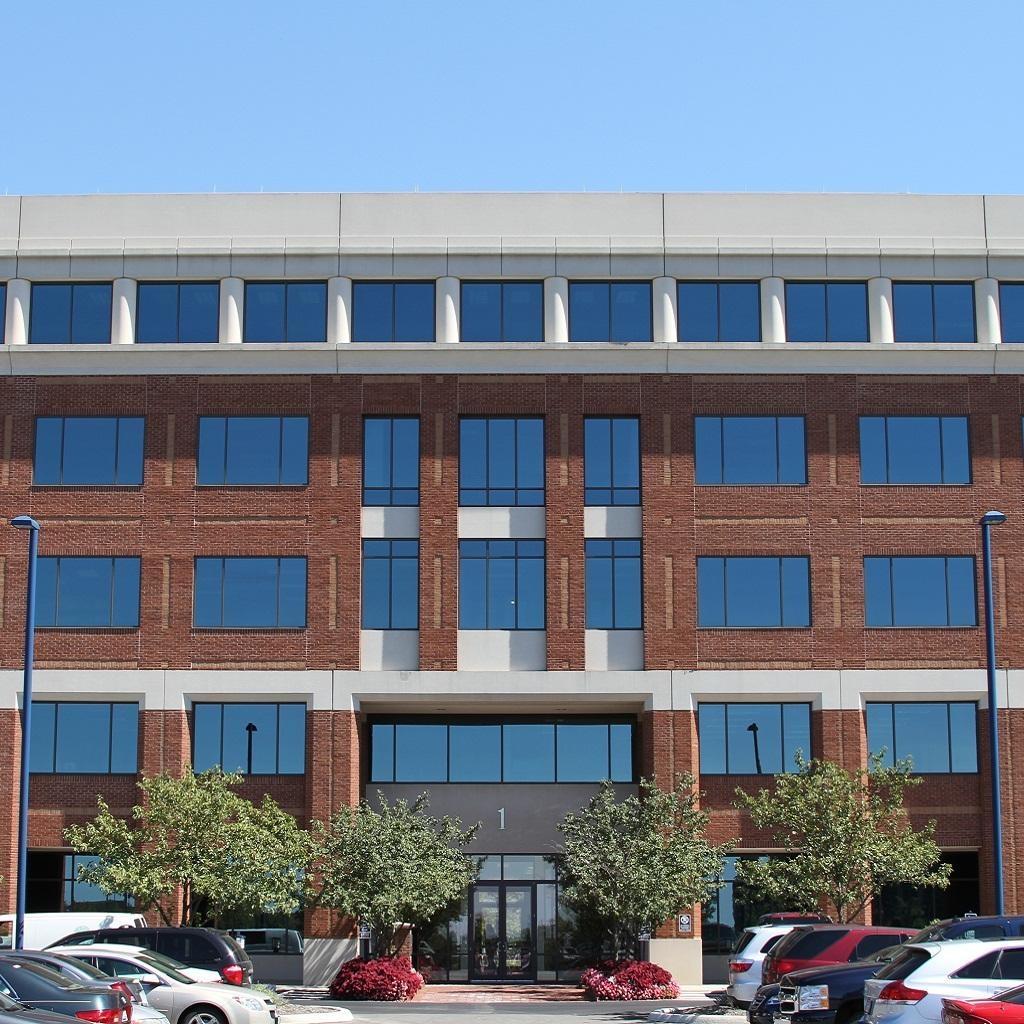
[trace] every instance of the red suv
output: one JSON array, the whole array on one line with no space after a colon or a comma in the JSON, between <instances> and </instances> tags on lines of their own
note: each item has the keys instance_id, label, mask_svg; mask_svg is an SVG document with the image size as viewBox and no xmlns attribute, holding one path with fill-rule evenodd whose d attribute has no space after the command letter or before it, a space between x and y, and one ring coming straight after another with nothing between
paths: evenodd
<instances>
[{"instance_id":1,"label":"red suv","mask_svg":"<svg viewBox=\"0 0 1024 1024\"><path fill-rule=\"evenodd\" d=\"M900 944L915 934L914 930L894 927L879 927L849 924L816 924L797 926L777 943L766 957L763 968L763 984L775 984L784 975L800 969L862 960L887 946Z\"/></svg>"}]
</instances>

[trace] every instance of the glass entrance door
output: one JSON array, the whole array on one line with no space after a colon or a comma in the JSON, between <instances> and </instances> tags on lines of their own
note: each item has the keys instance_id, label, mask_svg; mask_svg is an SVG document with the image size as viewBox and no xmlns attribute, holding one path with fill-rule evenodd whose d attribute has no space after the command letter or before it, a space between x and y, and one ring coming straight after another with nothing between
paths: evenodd
<instances>
[{"instance_id":1,"label":"glass entrance door","mask_svg":"<svg viewBox=\"0 0 1024 1024\"><path fill-rule=\"evenodd\" d=\"M470 900L471 975L474 980L528 980L536 977L535 922L534 886L503 883L477 885L473 887Z\"/></svg>"}]
</instances>

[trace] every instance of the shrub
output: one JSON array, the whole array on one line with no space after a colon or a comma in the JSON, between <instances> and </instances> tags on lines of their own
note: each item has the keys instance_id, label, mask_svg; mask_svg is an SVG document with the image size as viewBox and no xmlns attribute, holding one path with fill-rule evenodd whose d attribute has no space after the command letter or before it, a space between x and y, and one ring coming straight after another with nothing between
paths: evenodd
<instances>
[{"instance_id":1,"label":"shrub","mask_svg":"<svg viewBox=\"0 0 1024 1024\"><path fill-rule=\"evenodd\" d=\"M679 996L679 989L668 971L653 963L631 960L609 961L605 960L584 971L579 980L587 998L598 1000L614 1000L619 1001L657 999L671 999Z\"/></svg>"},{"instance_id":2,"label":"shrub","mask_svg":"<svg viewBox=\"0 0 1024 1024\"><path fill-rule=\"evenodd\" d=\"M410 960L405 957L382 957L373 959L357 958L349 960L342 964L329 988L331 998L353 1000L398 1001L410 999L417 993L424 983L422 975L414 969Z\"/></svg>"}]
</instances>

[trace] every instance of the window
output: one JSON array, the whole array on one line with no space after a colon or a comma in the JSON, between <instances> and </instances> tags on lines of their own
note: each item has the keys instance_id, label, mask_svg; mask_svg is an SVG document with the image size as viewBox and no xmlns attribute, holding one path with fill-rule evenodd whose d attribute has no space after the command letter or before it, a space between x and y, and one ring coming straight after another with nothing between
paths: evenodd
<instances>
[{"instance_id":1,"label":"window","mask_svg":"<svg viewBox=\"0 0 1024 1024\"><path fill-rule=\"evenodd\" d=\"M910 759L916 773L977 773L977 705L973 702L867 702L865 711L869 753L882 756L884 765L892 767L896 761Z\"/></svg>"},{"instance_id":2,"label":"window","mask_svg":"<svg viewBox=\"0 0 1024 1024\"><path fill-rule=\"evenodd\" d=\"M865 484L970 484L971 472L967 416L861 416L860 421L860 448L861 482Z\"/></svg>"},{"instance_id":3,"label":"window","mask_svg":"<svg viewBox=\"0 0 1024 1024\"><path fill-rule=\"evenodd\" d=\"M586 628L591 629L642 629L641 541L637 539L587 539L585 543L586 577Z\"/></svg>"},{"instance_id":4,"label":"window","mask_svg":"<svg viewBox=\"0 0 1024 1024\"><path fill-rule=\"evenodd\" d=\"M543 540L461 540L459 544L459 628L466 630L480 629L539 630L545 628L545 557Z\"/></svg>"},{"instance_id":5,"label":"window","mask_svg":"<svg viewBox=\"0 0 1024 1024\"><path fill-rule=\"evenodd\" d=\"M435 284L431 282L354 282L353 287L353 341L373 343L404 342L433 342L435 338Z\"/></svg>"},{"instance_id":6,"label":"window","mask_svg":"<svg viewBox=\"0 0 1024 1024\"><path fill-rule=\"evenodd\" d=\"M194 626L202 628L304 628L306 623L306 559L301 557L197 557L195 563Z\"/></svg>"},{"instance_id":7,"label":"window","mask_svg":"<svg viewBox=\"0 0 1024 1024\"><path fill-rule=\"evenodd\" d=\"M6 343L3 332L6 319L6 282L0 282L0 343Z\"/></svg>"},{"instance_id":8,"label":"window","mask_svg":"<svg viewBox=\"0 0 1024 1024\"><path fill-rule=\"evenodd\" d=\"M807 480L804 418L800 416L696 416L695 421L695 483L705 485L739 485L806 484Z\"/></svg>"},{"instance_id":9,"label":"window","mask_svg":"<svg viewBox=\"0 0 1024 1024\"><path fill-rule=\"evenodd\" d=\"M140 586L140 557L126 557L48 556L39 558L37 573L36 618L38 626L65 628L83 627L104 628L110 627L133 628L139 626Z\"/></svg>"},{"instance_id":10,"label":"window","mask_svg":"<svg viewBox=\"0 0 1024 1024\"><path fill-rule=\"evenodd\" d=\"M869 556L864 558L865 624L869 627L951 627L976 625L975 565L973 557L896 556L892 557Z\"/></svg>"},{"instance_id":11,"label":"window","mask_svg":"<svg viewBox=\"0 0 1024 1024\"><path fill-rule=\"evenodd\" d=\"M308 418L304 416L202 416L199 420L199 435L197 469L197 485L306 485L308 481Z\"/></svg>"},{"instance_id":12,"label":"window","mask_svg":"<svg viewBox=\"0 0 1024 1024\"><path fill-rule=\"evenodd\" d=\"M974 299L974 289L972 283L893 283L895 341L921 343L971 343L976 341Z\"/></svg>"},{"instance_id":13,"label":"window","mask_svg":"<svg viewBox=\"0 0 1024 1024\"><path fill-rule=\"evenodd\" d=\"M419 419L412 417L367 417L363 422L363 506L415 506L419 504Z\"/></svg>"},{"instance_id":14,"label":"window","mask_svg":"<svg viewBox=\"0 0 1024 1024\"><path fill-rule=\"evenodd\" d=\"M110 342L112 287L110 283L68 283L33 284L31 288L29 341L34 344L105 344Z\"/></svg>"},{"instance_id":15,"label":"window","mask_svg":"<svg viewBox=\"0 0 1024 1024\"><path fill-rule=\"evenodd\" d=\"M30 768L33 773L57 773L134 774L137 769L137 744L139 705L133 702L46 702L34 701L32 711Z\"/></svg>"},{"instance_id":16,"label":"window","mask_svg":"<svg viewBox=\"0 0 1024 1024\"><path fill-rule=\"evenodd\" d=\"M139 486L143 479L144 445L144 417L109 417L87 416L83 417L40 417L36 419L33 483L37 485L108 485Z\"/></svg>"},{"instance_id":17,"label":"window","mask_svg":"<svg viewBox=\"0 0 1024 1024\"><path fill-rule=\"evenodd\" d=\"M460 422L459 485L459 503L463 506L540 506L544 504L544 426L542 418L502 418L463 418Z\"/></svg>"},{"instance_id":18,"label":"window","mask_svg":"<svg viewBox=\"0 0 1024 1024\"><path fill-rule=\"evenodd\" d=\"M787 340L791 342L865 342L869 341L866 284L861 282L786 282L785 289Z\"/></svg>"},{"instance_id":19,"label":"window","mask_svg":"<svg viewBox=\"0 0 1024 1024\"><path fill-rule=\"evenodd\" d=\"M701 557L697 559L698 626L702 628L716 627L739 628L797 628L810 626L809 588L809 559L805 557L740 557Z\"/></svg>"},{"instance_id":20,"label":"window","mask_svg":"<svg viewBox=\"0 0 1024 1024\"><path fill-rule=\"evenodd\" d=\"M1007 283L999 284L999 295L1002 343L1024 343L1024 283ZM0 294L0 308L2 308L2 294Z\"/></svg>"},{"instance_id":21,"label":"window","mask_svg":"<svg viewBox=\"0 0 1024 1024\"><path fill-rule=\"evenodd\" d=\"M585 505L640 505L640 466L639 421L636 417L615 417L611 418L588 418L584 420L585 438Z\"/></svg>"},{"instance_id":22,"label":"window","mask_svg":"<svg viewBox=\"0 0 1024 1024\"><path fill-rule=\"evenodd\" d=\"M326 338L326 282L247 282L245 287L243 340L247 342L281 343L324 342Z\"/></svg>"},{"instance_id":23,"label":"window","mask_svg":"<svg viewBox=\"0 0 1024 1024\"><path fill-rule=\"evenodd\" d=\"M219 765L224 771L251 774L302 775L305 771L305 736L306 704L297 703L198 703L194 704L193 763L195 771L201 772Z\"/></svg>"},{"instance_id":24,"label":"window","mask_svg":"<svg viewBox=\"0 0 1024 1024\"><path fill-rule=\"evenodd\" d=\"M759 342L761 338L760 311L760 282L680 282L677 286L678 312L678 341L683 342Z\"/></svg>"},{"instance_id":25,"label":"window","mask_svg":"<svg viewBox=\"0 0 1024 1024\"><path fill-rule=\"evenodd\" d=\"M162 283L142 282L138 284L136 342L141 343L216 343L219 339L219 282Z\"/></svg>"},{"instance_id":26,"label":"window","mask_svg":"<svg viewBox=\"0 0 1024 1024\"><path fill-rule=\"evenodd\" d=\"M418 540L364 540L362 574L362 628L383 630L418 629L419 565Z\"/></svg>"},{"instance_id":27,"label":"window","mask_svg":"<svg viewBox=\"0 0 1024 1024\"><path fill-rule=\"evenodd\" d=\"M570 342L650 342L652 338L652 295L650 282L569 282L569 320Z\"/></svg>"},{"instance_id":28,"label":"window","mask_svg":"<svg viewBox=\"0 0 1024 1024\"><path fill-rule=\"evenodd\" d=\"M61 882L62 898L59 904L51 909L60 911L113 912L126 911L134 908L134 898L126 894L107 894L98 886L79 880L79 869L97 860L96 856L85 854L66 854L56 853L51 855L59 858L62 862Z\"/></svg>"},{"instance_id":29,"label":"window","mask_svg":"<svg viewBox=\"0 0 1024 1024\"><path fill-rule=\"evenodd\" d=\"M420 720L379 721L371 723L370 782L422 782L437 783L482 782L596 782L608 779L618 782L633 782L633 723L624 719L537 720L533 719L457 718L450 721Z\"/></svg>"},{"instance_id":30,"label":"window","mask_svg":"<svg viewBox=\"0 0 1024 1024\"><path fill-rule=\"evenodd\" d=\"M702 775L745 774L777 774L796 770L795 758L798 750L806 760L811 758L810 721L810 705L805 703L700 703L698 709L700 770Z\"/></svg>"},{"instance_id":31,"label":"window","mask_svg":"<svg viewBox=\"0 0 1024 1024\"><path fill-rule=\"evenodd\" d=\"M461 286L460 338L465 342L543 342L543 285L539 282L463 282Z\"/></svg>"}]
</instances>

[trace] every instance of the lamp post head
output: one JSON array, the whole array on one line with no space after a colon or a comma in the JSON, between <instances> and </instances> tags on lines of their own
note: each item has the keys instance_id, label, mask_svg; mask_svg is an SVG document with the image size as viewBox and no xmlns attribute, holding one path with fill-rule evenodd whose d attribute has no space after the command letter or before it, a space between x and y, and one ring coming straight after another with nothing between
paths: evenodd
<instances>
[{"instance_id":1,"label":"lamp post head","mask_svg":"<svg viewBox=\"0 0 1024 1024\"><path fill-rule=\"evenodd\" d=\"M19 529L39 530L39 524L35 519L28 515L20 515L10 519L10 525Z\"/></svg>"},{"instance_id":2,"label":"lamp post head","mask_svg":"<svg viewBox=\"0 0 1024 1024\"><path fill-rule=\"evenodd\" d=\"M992 510L983 515L980 521L982 525L988 526L1001 524L1005 522L1008 517L1000 511Z\"/></svg>"},{"instance_id":3,"label":"lamp post head","mask_svg":"<svg viewBox=\"0 0 1024 1024\"><path fill-rule=\"evenodd\" d=\"M758 724L756 722L752 722L746 727L747 731L750 731L754 733L758 732L759 728Z\"/></svg>"},{"instance_id":4,"label":"lamp post head","mask_svg":"<svg viewBox=\"0 0 1024 1024\"><path fill-rule=\"evenodd\" d=\"M258 731L258 727L254 723L250 722L245 726L245 730L251 734L252 733Z\"/></svg>"}]
</instances>

